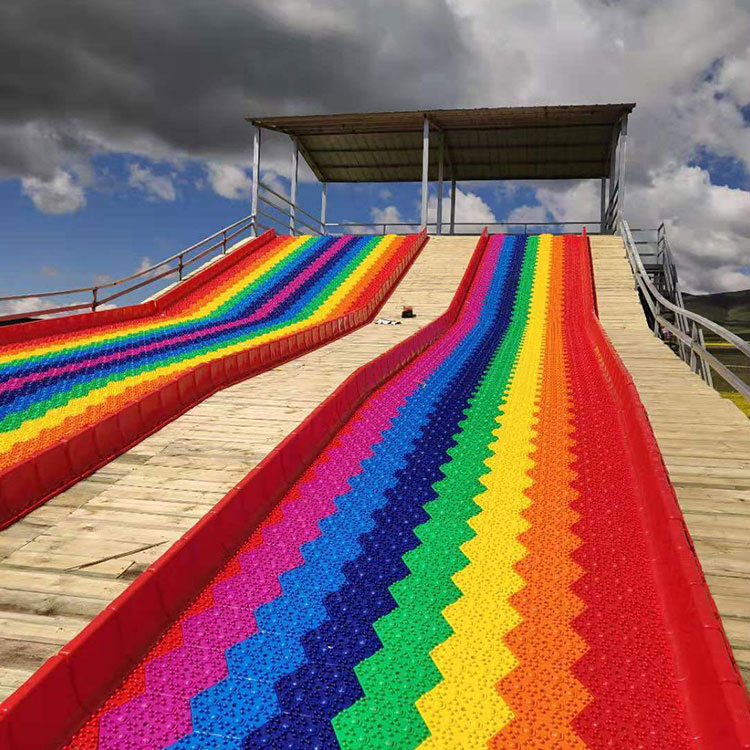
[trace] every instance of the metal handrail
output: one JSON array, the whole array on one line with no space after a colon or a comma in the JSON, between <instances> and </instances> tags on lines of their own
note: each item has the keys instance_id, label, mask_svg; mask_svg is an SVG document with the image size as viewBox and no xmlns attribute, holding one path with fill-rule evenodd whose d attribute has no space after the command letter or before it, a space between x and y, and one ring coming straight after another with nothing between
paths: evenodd
<instances>
[{"instance_id":1,"label":"metal handrail","mask_svg":"<svg viewBox=\"0 0 750 750\"><path fill-rule=\"evenodd\" d=\"M322 226L320 219L307 211L301 208L298 204L294 203L288 198L282 194L278 193L269 186L261 181L258 181L259 186L284 202L287 206L295 208L295 211L303 214L314 221L317 224Z\"/></svg>"},{"instance_id":2,"label":"metal handrail","mask_svg":"<svg viewBox=\"0 0 750 750\"><path fill-rule=\"evenodd\" d=\"M31 315L48 315L87 309L94 311L100 306L176 273L181 281L185 269L220 248L224 255L227 251L229 241L249 230L256 231L259 225L254 215L249 215L233 223L159 262L128 276L112 281L87 287L0 297L0 302L30 299L48 298L78 294L91 294L91 300L87 302L75 302L70 304L9 314L0 316L0 321L9 321L25 318ZM114 289L137 279L144 279L108 296L101 296L102 290ZM177 265L156 274L153 272L177 261ZM189 258L187 256L200 249L202 250ZM218 240L207 247L204 246L213 240Z\"/></svg>"},{"instance_id":3,"label":"metal handrail","mask_svg":"<svg viewBox=\"0 0 750 750\"><path fill-rule=\"evenodd\" d=\"M750 387L746 384L706 349L702 337L702 329L708 330L728 343L750 360L750 344L735 334L707 318L669 301L658 291L645 270L630 229L625 219L620 216L617 228L624 241L627 257L637 285L653 316L655 335L660 335L662 328L667 330L685 345L688 354L682 356L683 360L688 361L693 372L698 372L699 365L711 368L733 387L746 399L750 402ZM671 311L676 317L690 322L690 332L683 331L680 325L675 325L661 314L661 308Z\"/></svg>"},{"instance_id":4,"label":"metal handrail","mask_svg":"<svg viewBox=\"0 0 750 750\"><path fill-rule=\"evenodd\" d=\"M512 227L523 228L522 234L527 234L530 227L581 226L599 225L600 221L563 221L541 222L495 222L491 223L485 222L453 222L454 227ZM382 233L386 234L388 228L398 228L419 229L419 222L388 222L346 221L344 222L326 222L325 226L326 230L330 228L367 227L377 227L382 228ZM437 227L436 222L428 222L428 227Z\"/></svg>"}]
</instances>

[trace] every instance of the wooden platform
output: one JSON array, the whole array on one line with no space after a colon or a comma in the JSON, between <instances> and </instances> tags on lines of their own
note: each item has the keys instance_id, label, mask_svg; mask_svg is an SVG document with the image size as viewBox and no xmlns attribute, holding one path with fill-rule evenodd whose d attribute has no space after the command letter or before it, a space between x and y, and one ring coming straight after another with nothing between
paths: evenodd
<instances>
[{"instance_id":1,"label":"wooden platform","mask_svg":"<svg viewBox=\"0 0 750 750\"><path fill-rule=\"evenodd\" d=\"M399 320L402 305L411 305L418 316L396 326L372 324L299 359L216 394L71 489L0 533L0 700L11 692L51 655L74 636L126 586L202 516L356 368L380 354L442 313L448 306L477 241L477 237L432 238L382 311L380 316Z\"/></svg>"},{"instance_id":2,"label":"wooden platform","mask_svg":"<svg viewBox=\"0 0 750 750\"><path fill-rule=\"evenodd\" d=\"M606 332L632 376L646 408L707 579L746 683L750 685L750 421L735 405L723 398L689 370L688 366L649 330L638 298L622 240L618 237L591 236L600 318Z\"/></svg>"}]
</instances>

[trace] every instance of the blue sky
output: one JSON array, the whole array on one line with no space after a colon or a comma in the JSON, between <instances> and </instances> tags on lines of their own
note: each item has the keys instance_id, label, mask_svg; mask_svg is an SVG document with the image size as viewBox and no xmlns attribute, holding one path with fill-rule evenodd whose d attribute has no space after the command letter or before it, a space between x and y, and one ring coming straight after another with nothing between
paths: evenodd
<instances>
[{"instance_id":1,"label":"blue sky","mask_svg":"<svg viewBox=\"0 0 750 750\"><path fill-rule=\"evenodd\" d=\"M73 213L49 214L39 210L25 193L19 180L0 181L0 204L3 232L1 252L5 271L0 282L0 296L90 285L102 280L103 276L117 278L131 274L145 262L155 262L250 213L248 197L229 199L215 193L199 165L183 166L179 172L167 164L158 165L120 155L97 158L98 183L86 192L86 204ZM395 207L403 221L419 221L421 188L418 184L397 183L393 184L332 184L328 187L328 221L373 221L373 211ZM459 190L479 197L499 221L515 208L534 201L534 189L518 185L510 195L500 183L472 183L467 187L459 184ZM167 198L147 193L128 184L128 167L136 163L158 177L168 177L174 188ZM318 217L320 211L321 191L319 183L301 182L297 191L301 207ZM273 173L269 177L288 194L290 181ZM462 217L459 209L456 220L475 219L475 213ZM595 218L598 209L592 205L588 218ZM443 195L448 196L449 186L446 182ZM433 183L430 194L436 196L436 187Z\"/></svg>"}]
</instances>

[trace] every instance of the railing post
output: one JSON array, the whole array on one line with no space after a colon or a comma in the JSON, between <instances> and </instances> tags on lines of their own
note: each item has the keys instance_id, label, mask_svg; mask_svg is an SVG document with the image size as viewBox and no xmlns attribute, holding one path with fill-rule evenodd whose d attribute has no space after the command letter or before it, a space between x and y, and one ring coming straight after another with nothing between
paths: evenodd
<instances>
[{"instance_id":1,"label":"railing post","mask_svg":"<svg viewBox=\"0 0 750 750\"><path fill-rule=\"evenodd\" d=\"M252 186L251 199L251 214L254 219L253 226L253 235L257 237L257 227L255 219L257 218L258 212L259 183L260 167L261 143L261 129L257 124L254 136L253 159Z\"/></svg>"},{"instance_id":2,"label":"railing post","mask_svg":"<svg viewBox=\"0 0 750 750\"><path fill-rule=\"evenodd\" d=\"M96 309L98 305L98 288L93 286L92 291L92 295L93 297L91 307L93 313Z\"/></svg>"},{"instance_id":3,"label":"railing post","mask_svg":"<svg viewBox=\"0 0 750 750\"><path fill-rule=\"evenodd\" d=\"M422 173L422 189L421 212L421 225L423 229L427 227L428 186L429 172L429 127L430 127L428 118L424 116L423 133Z\"/></svg>"},{"instance_id":4,"label":"railing post","mask_svg":"<svg viewBox=\"0 0 750 750\"><path fill-rule=\"evenodd\" d=\"M326 224L327 202L327 193L328 183L323 181L322 185L321 206L320 222L322 231L322 235L326 233Z\"/></svg>"},{"instance_id":5,"label":"railing post","mask_svg":"<svg viewBox=\"0 0 750 750\"><path fill-rule=\"evenodd\" d=\"M296 206L297 192L299 153L298 140L292 136L293 147L292 158L292 168L291 183L289 224L290 234L295 235L296 215Z\"/></svg>"},{"instance_id":6,"label":"railing post","mask_svg":"<svg viewBox=\"0 0 750 750\"><path fill-rule=\"evenodd\" d=\"M697 325L693 320L691 327L691 342L690 365L691 372L698 373L697 358L695 346L698 342L698 330Z\"/></svg>"},{"instance_id":7,"label":"railing post","mask_svg":"<svg viewBox=\"0 0 750 750\"><path fill-rule=\"evenodd\" d=\"M222 238L223 254L226 254L227 250L227 239L226 230L222 230Z\"/></svg>"},{"instance_id":8,"label":"railing post","mask_svg":"<svg viewBox=\"0 0 750 750\"><path fill-rule=\"evenodd\" d=\"M442 235L443 199L444 157L444 133L440 133L440 137L438 163L438 175L437 198L436 227L436 235Z\"/></svg>"},{"instance_id":9,"label":"railing post","mask_svg":"<svg viewBox=\"0 0 750 750\"><path fill-rule=\"evenodd\" d=\"M626 113L622 118L621 137L621 150L618 174L618 209L621 216L624 216L625 200L625 183L626 161L627 131L628 117Z\"/></svg>"},{"instance_id":10,"label":"railing post","mask_svg":"<svg viewBox=\"0 0 750 750\"><path fill-rule=\"evenodd\" d=\"M178 276L179 280L182 280L183 276L184 257L182 253L181 252L178 258L179 263L178 264Z\"/></svg>"},{"instance_id":11,"label":"railing post","mask_svg":"<svg viewBox=\"0 0 750 750\"><path fill-rule=\"evenodd\" d=\"M455 219L456 197L456 179L452 176L451 182L450 205L450 233L451 235L455 234ZM453 168L451 166L451 172L453 172Z\"/></svg>"}]
</instances>

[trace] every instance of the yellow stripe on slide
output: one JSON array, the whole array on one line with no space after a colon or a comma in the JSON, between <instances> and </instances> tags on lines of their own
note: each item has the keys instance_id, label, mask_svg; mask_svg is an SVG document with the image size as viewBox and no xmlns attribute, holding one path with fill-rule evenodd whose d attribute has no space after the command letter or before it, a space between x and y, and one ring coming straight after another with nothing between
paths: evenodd
<instances>
[{"instance_id":1,"label":"yellow stripe on slide","mask_svg":"<svg viewBox=\"0 0 750 750\"><path fill-rule=\"evenodd\" d=\"M517 665L517 659L504 642L505 635L519 624L521 617L509 601L525 584L513 567L527 553L517 536L530 526L521 514L531 503L525 492L533 483L528 474L534 463L529 455L533 452L541 383L552 243L550 234L539 238L538 254L528 320L515 371L502 412L496 419L502 425L493 431L496 439L489 447L492 454L485 462L491 472L479 479L488 488L474 499L481 511L468 522L477 535L460 547L470 562L452 578L464 595L442 611L455 633L431 651L431 656L443 676L443 681L419 699L416 704L432 735L420 745L420 750L455 750L459 748L486 748L487 743L514 715L497 691L496 684Z\"/></svg>"}]
</instances>

